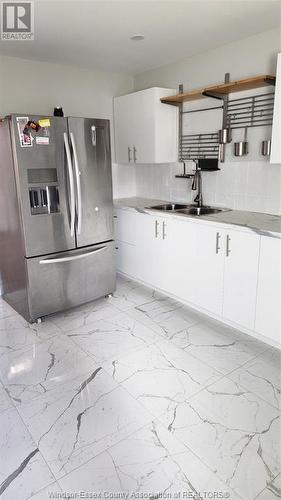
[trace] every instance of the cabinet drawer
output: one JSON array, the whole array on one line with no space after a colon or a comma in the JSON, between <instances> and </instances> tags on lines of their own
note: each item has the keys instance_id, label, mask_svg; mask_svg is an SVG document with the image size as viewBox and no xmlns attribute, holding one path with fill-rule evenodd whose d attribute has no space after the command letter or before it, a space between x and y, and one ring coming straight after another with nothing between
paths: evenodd
<instances>
[{"instance_id":1,"label":"cabinet drawer","mask_svg":"<svg viewBox=\"0 0 281 500\"><path fill-rule=\"evenodd\" d=\"M31 319L35 319L39 317L51 314L57 311L67 309L77 305L91 301L111 293L115 290L115 281L114 242L94 246L68 252L64 252L34 258L26 259L29 285L28 288L28 293L31 315Z\"/></svg>"}]
</instances>

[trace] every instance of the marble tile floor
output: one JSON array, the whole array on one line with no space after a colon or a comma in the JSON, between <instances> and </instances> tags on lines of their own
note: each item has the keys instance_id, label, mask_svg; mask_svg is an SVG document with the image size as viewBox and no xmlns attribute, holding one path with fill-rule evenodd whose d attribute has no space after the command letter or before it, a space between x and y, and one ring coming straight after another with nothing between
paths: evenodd
<instances>
[{"instance_id":1,"label":"marble tile floor","mask_svg":"<svg viewBox=\"0 0 281 500\"><path fill-rule=\"evenodd\" d=\"M4 500L45 500L51 498L144 498L182 499L227 498L231 500L271 500L281 498L281 353L265 344L197 313L174 300L119 276L117 290L112 298L103 299L45 319L40 325L29 325L1 299L0 308L0 498Z\"/></svg>"}]
</instances>

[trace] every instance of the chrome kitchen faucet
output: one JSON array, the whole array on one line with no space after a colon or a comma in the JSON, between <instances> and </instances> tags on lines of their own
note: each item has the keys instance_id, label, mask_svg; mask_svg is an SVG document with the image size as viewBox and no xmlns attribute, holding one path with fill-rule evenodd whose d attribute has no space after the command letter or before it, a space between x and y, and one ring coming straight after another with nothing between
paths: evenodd
<instances>
[{"instance_id":1,"label":"chrome kitchen faucet","mask_svg":"<svg viewBox=\"0 0 281 500\"><path fill-rule=\"evenodd\" d=\"M192 190L196 190L198 191L196 197L194 198L194 202L197 203L198 207L202 207L203 203L202 188L202 179L201 170L198 165L198 162L196 162L196 168L192 184Z\"/></svg>"}]
</instances>

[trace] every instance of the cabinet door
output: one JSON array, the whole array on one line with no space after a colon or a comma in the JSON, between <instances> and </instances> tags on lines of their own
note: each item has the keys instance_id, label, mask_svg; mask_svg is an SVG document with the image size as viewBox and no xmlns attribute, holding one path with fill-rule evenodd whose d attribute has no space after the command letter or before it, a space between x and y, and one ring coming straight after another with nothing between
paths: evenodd
<instances>
[{"instance_id":1,"label":"cabinet door","mask_svg":"<svg viewBox=\"0 0 281 500\"><path fill-rule=\"evenodd\" d=\"M127 274L132 277L136 277L138 265L137 258L137 251L136 246L128 243L116 240L115 243L116 268L118 272Z\"/></svg>"},{"instance_id":2,"label":"cabinet door","mask_svg":"<svg viewBox=\"0 0 281 500\"><path fill-rule=\"evenodd\" d=\"M165 263L164 255L165 241L163 238L163 222L166 218L159 217L155 217L152 215L144 214L140 214L142 219L141 228L139 235L140 269L139 279L157 288L163 289L163 275Z\"/></svg>"},{"instance_id":3,"label":"cabinet door","mask_svg":"<svg viewBox=\"0 0 281 500\"><path fill-rule=\"evenodd\" d=\"M114 99L114 121L115 143L115 152L116 162L123 164L133 163L133 132L136 126L135 122L134 101L134 94L131 94L119 97Z\"/></svg>"},{"instance_id":4,"label":"cabinet door","mask_svg":"<svg viewBox=\"0 0 281 500\"><path fill-rule=\"evenodd\" d=\"M170 293L184 300L191 302L193 288L195 285L196 275L195 271L196 265L194 249L194 244L196 237L196 231L197 225L187 220L171 219L168 224L165 233L165 250L164 287Z\"/></svg>"},{"instance_id":5,"label":"cabinet door","mask_svg":"<svg viewBox=\"0 0 281 500\"><path fill-rule=\"evenodd\" d=\"M183 299L218 315L221 315L222 309L223 275L224 259L223 249L219 247L223 237L223 232L216 227L187 221L173 220L169 225L166 252L169 270L170 290L173 294Z\"/></svg>"},{"instance_id":6,"label":"cabinet door","mask_svg":"<svg viewBox=\"0 0 281 500\"><path fill-rule=\"evenodd\" d=\"M265 237L261 237L260 255L256 312L255 331L281 344L281 240L276 238Z\"/></svg>"},{"instance_id":7,"label":"cabinet door","mask_svg":"<svg viewBox=\"0 0 281 500\"><path fill-rule=\"evenodd\" d=\"M124 242L132 244L136 244L138 240L139 222L138 217L138 213L132 210L119 209L115 209L114 214L114 225L115 239Z\"/></svg>"},{"instance_id":8,"label":"cabinet door","mask_svg":"<svg viewBox=\"0 0 281 500\"><path fill-rule=\"evenodd\" d=\"M196 228L194 228L194 236L191 243L192 245L193 257L192 262L193 266L190 275L192 281L190 290L191 302L217 315L222 315L223 279L224 261L223 246L222 244L224 233L219 227L209 226L201 224L196 224ZM186 279L189 279L187 275Z\"/></svg>"},{"instance_id":9,"label":"cabinet door","mask_svg":"<svg viewBox=\"0 0 281 500\"><path fill-rule=\"evenodd\" d=\"M178 158L178 111L177 107L161 103L160 98L175 93L172 89L153 88L135 93L134 110L136 114L135 127L132 132L133 136L132 141L134 147L133 154L135 163L144 163L142 164L176 162Z\"/></svg>"},{"instance_id":10,"label":"cabinet door","mask_svg":"<svg viewBox=\"0 0 281 500\"><path fill-rule=\"evenodd\" d=\"M272 142L270 162L273 163L281 163L281 144L280 140L281 134L281 52L278 56L277 68L276 77L275 98L274 103L274 113L272 131Z\"/></svg>"},{"instance_id":11,"label":"cabinet door","mask_svg":"<svg viewBox=\"0 0 281 500\"><path fill-rule=\"evenodd\" d=\"M160 97L173 94L174 89L163 89L155 87L123 96L114 99L114 118L116 161L120 163L139 163L148 164L173 162L177 161L177 142L178 110L176 107L164 104L160 102Z\"/></svg>"},{"instance_id":12,"label":"cabinet door","mask_svg":"<svg viewBox=\"0 0 281 500\"><path fill-rule=\"evenodd\" d=\"M172 89L155 88L154 98L155 102L154 104L155 112L155 163L173 163L178 162L178 131L179 115L178 117L179 110L177 106L170 105L161 103L161 97L166 97L175 93L176 92Z\"/></svg>"},{"instance_id":13,"label":"cabinet door","mask_svg":"<svg viewBox=\"0 0 281 500\"><path fill-rule=\"evenodd\" d=\"M134 93L134 106L133 108L135 116L134 127L132 130L133 160L136 163L140 163L147 164L155 162L155 126L154 93L152 88L147 90Z\"/></svg>"},{"instance_id":14,"label":"cabinet door","mask_svg":"<svg viewBox=\"0 0 281 500\"><path fill-rule=\"evenodd\" d=\"M260 236L237 231L226 231L225 240L225 262L224 285L223 312L223 316L227 319L252 330L254 329L258 268Z\"/></svg>"},{"instance_id":15,"label":"cabinet door","mask_svg":"<svg viewBox=\"0 0 281 500\"><path fill-rule=\"evenodd\" d=\"M115 144L116 152L116 161L120 163L152 163L155 161L154 152L155 137L154 136L154 119L153 96L152 89L147 90L134 93L119 97L114 99Z\"/></svg>"},{"instance_id":16,"label":"cabinet door","mask_svg":"<svg viewBox=\"0 0 281 500\"><path fill-rule=\"evenodd\" d=\"M115 210L115 234L117 250L116 249L117 259L117 270L156 287L161 287L160 279L162 271L162 260L161 256L163 249L161 231L162 226L159 219L146 213L139 213L127 210L119 209Z\"/></svg>"},{"instance_id":17,"label":"cabinet door","mask_svg":"<svg viewBox=\"0 0 281 500\"><path fill-rule=\"evenodd\" d=\"M147 263L144 259L144 248L148 254L149 252L149 245L146 240L148 234L148 222L153 219L151 217L134 211L122 209L115 209L115 232L116 246L119 248L116 250L117 260L117 270L127 274L134 278L146 281L146 276L145 272ZM147 257L149 260L149 255Z\"/></svg>"}]
</instances>

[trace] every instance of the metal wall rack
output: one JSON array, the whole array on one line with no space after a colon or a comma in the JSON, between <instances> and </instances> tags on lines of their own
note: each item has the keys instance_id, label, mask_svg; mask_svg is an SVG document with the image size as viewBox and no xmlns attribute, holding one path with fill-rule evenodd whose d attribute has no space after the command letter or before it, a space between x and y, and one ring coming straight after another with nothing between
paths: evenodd
<instances>
[{"instance_id":1,"label":"metal wall rack","mask_svg":"<svg viewBox=\"0 0 281 500\"><path fill-rule=\"evenodd\" d=\"M249 127L269 126L272 125L274 101L274 92L265 94L261 94L253 96L229 100L227 104L227 127L234 129Z\"/></svg>"},{"instance_id":2,"label":"metal wall rack","mask_svg":"<svg viewBox=\"0 0 281 500\"><path fill-rule=\"evenodd\" d=\"M179 92L177 95L161 98L161 102L168 104L177 105L179 108L179 161L183 162L203 158L218 158L223 163L225 155L225 144L219 144L219 135L217 131L209 134L183 134L183 114L193 113L215 109L222 109L222 129L229 129L263 126L272 124L274 99L274 92L229 100L229 93L246 90L250 90L268 85L275 85L275 77L270 75L263 75L236 81L230 81L230 74L226 72L224 82L225 83L187 92L183 92L183 85L179 85ZM223 105L189 110L183 110L183 103L192 100L203 98L204 96L220 100Z\"/></svg>"},{"instance_id":3,"label":"metal wall rack","mask_svg":"<svg viewBox=\"0 0 281 500\"><path fill-rule=\"evenodd\" d=\"M218 158L219 151L218 134L217 132L213 133L182 135L181 137L180 150L180 157L182 161L192 160L196 160L200 158Z\"/></svg>"}]
</instances>

